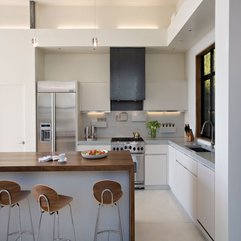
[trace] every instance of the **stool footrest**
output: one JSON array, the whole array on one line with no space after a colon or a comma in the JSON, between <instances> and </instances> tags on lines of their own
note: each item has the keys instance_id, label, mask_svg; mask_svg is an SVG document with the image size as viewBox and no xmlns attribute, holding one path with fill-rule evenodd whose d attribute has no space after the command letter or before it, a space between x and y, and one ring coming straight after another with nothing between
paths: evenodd
<instances>
[{"instance_id":1,"label":"stool footrest","mask_svg":"<svg viewBox=\"0 0 241 241\"><path fill-rule=\"evenodd\" d=\"M122 231L118 230L100 230L102 231L98 231L97 234L108 232L120 233Z\"/></svg>"},{"instance_id":2,"label":"stool footrest","mask_svg":"<svg viewBox=\"0 0 241 241\"><path fill-rule=\"evenodd\" d=\"M19 236L14 240L16 241L21 238L20 237L19 231L15 231L15 232L8 233L8 236L17 235ZM21 235L25 234L30 235L35 235L30 231L23 231L22 230Z\"/></svg>"},{"instance_id":3,"label":"stool footrest","mask_svg":"<svg viewBox=\"0 0 241 241\"><path fill-rule=\"evenodd\" d=\"M60 241L72 241L70 239L62 238L56 238L53 240Z\"/></svg>"}]
</instances>

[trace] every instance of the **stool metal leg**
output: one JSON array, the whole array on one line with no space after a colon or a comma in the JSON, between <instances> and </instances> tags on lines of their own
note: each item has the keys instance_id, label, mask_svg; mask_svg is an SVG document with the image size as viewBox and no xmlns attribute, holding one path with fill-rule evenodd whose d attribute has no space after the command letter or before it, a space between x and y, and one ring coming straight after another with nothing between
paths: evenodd
<instances>
[{"instance_id":1,"label":"stool metal leg","mask_svg":"<svg viewBox=\"0 0 241 241\"><path fill-rule=\"evenodd\" d=\"M53 241L55 240L55 228L56 226L55 221L55 217L56 219L55 213L53 214L54 216L53 229Z\"/></svg>"},{"instance_id":2,"label":"stool metal leg","mask_svg":"<svg viewBox=\"0 0 241 241\"><path fill-rule=\"evenodd\" d=\"M6 241L8 241L9 233L10 217L11 213L11 204L9 207L8 219L7 228L7 232Z\"/></svg>"},{"instance_id":3,"label":"stool metal leg","mask_svg":"<svg viewBox=\"0 0 241 241\"><path fill-rule=\"evenodd\" d=\"M19 235L20 241L22 241L22 232L21 221L20 210L20 206L17 202L18 211L19 225Z\"/></svg>"},{"instance_id":4,"label":"stool metal leg","mask_svg":"<svg viewBox=\"0 0 241 241\"><path fill-rule=\"evenodd\" d=\"M39 241L40 232L42 217L43 213L41 210L40 218L39 219L38 230L37 237L37 241Z\"/></svg>"},{"instance_id":5,"label":"stool metal leg","mask_svg":"<svg viewBox=\"0 0 241 241\"><path fill-rule=\"evenodd\" d=\"M99 222L100 208L101 204L99 204L98 210L96 223L95 230L94 241L97 241L97 237L98 229Z\"/></svg>"},{"instance_id":6,"label":"stool metal leg","mask_svg":"<svg viewBox=\"0 0 241 241\"><path fill-rule=\"evenodd\" d=\"M70 211L71 219L73 230L74 236L74 240L76 241L76 236L74 224L72 210L70 203L69 205Z\"/></svg>"},{"instance_id":7,"label":"stool metal leg","mask_svg":"<svg viewBox=\"0 0 241 241\"><path fill-rule=\"evenodd\" d=\"M33 238L33 241L35 241L35 237L33 225L32 214L31 216L30 203L29 198L27 198L28 206L29 214L31 225L32 234Z\"/></svg>"},{"instance_id":8,"label":"stool metal leg","mask_svg":"<svg viewBox=\"0 0 241 241\"><path fill-rule=\"evenodd\" d=\"M119 233L120 237L120 240L123 241L124 241L123 236L121 220L120 211L118 203L114 203L114 207L117 208L118 221L118 225L119 229L117 230L112 229L110 230L107 229L98 231L100 215L101 204L99 204L96 223L95 230L95 232L94 241L97 241L97 238L98 234L106 232L108 232L108 235L107 240L109 241L110 237L110 233L112 232L117 233Z\"/></svg>"},{"instance_id":9,"label":"stool metal leg","mask_svg":"<svg viewBox=\"0 0 241 241\"><path fill-rule=\"evenodd\" d=\"M17 238L14 240L16 241L18 240L23 241L23 234L26 233L31 235L31 233L33 237L33 241L35 241L35 237L34 234L32 218L31 216L30 205L28 205L30 221L31 223L31 227L32 231L24 231L22 230L21 215L21 211L19 203L17 203L13 205L9 205L8 218L7 224L7 228L6 241L10 240L9 239L9 236L16 234L18 234ZM12 213L11 211L13 207L17 207L18 209L18 224L19 226L18 231L12 232L11 233L9 232L10 228L10 221Z\"/></svg>"},{"instance_id":10,"label":"stool metal leg","mask_svg":"<svg viewBox=\"0 0 241 241\"><path fill-rule=\"evenodd\" d=\"M59 215L58 211L56 212L57 218L57 240L59 241L60 239L60 234L59 221Z\"/></svg>"},{"instance_id":11,"label":"stool metal leg","mask_svg":"<svg viewBox=\"0 0 241 241\"><path fill-rule=\"evenodd\" d=\"M118 203L115 205L117 205L118 211L119 223L119 227L120 231L121 241L123 241L123 235L121 222L120 211Z\"/></svg>"}]
</instances>

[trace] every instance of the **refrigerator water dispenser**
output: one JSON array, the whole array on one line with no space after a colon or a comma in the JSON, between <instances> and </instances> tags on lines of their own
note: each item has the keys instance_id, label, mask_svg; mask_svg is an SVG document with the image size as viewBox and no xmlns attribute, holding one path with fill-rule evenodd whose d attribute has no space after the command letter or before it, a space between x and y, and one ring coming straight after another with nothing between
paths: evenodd
<instances>
[{"instance_id":1,"label":"refrigerator water dispenser","mask_svg":"<svg viewBox=\"0 0 241 241\"><path fill-rule=\"evenodd\" d=\"M40 123L40 141L43 142L50 142L51 140L51 124L49 123Z\"/></svg>"}]
</instances>

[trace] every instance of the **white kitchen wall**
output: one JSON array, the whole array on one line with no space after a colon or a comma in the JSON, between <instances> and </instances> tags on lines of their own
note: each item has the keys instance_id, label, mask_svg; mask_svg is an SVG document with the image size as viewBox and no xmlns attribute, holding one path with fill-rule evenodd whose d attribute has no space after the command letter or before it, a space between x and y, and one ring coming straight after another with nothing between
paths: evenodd
<instances>
[{"instance_id":1,"label":"white kitchen wall","mask_svg":"<svg viewBox=\"0 0 241 241\"><path fill-rule=\"evenodd\" d=\"M44 72L45 67L44 63L45 59L44 60L44 55L43 51L42 51L38 48L36 48L35 51L35 67L36 81L43 80L45 79L44 75L45 71Z\"/></svg>"},{"instance_id":2,"label":"white kitchen wall","mask_svg":"<svg viewBox=\"0 0 241 241\"><path fill-rule=\"evenodd\" d=\"M240 27L241 17L240 13L241 5L241 1L230 1L216 1L216 26L215 30L216 44L216 97L215 101L216 107L216 142L215 146L216 150L215 157L215 225L215 240L222 241L239 241L241 236L241 231L240 227L241 219L241 211L240 207L241 193L240 182L241 184L241 177L240 173L241 167L240 156L241 144L240 140L241 126L241 112L240 108L241 98L241 83L240 60L241 50L240 46L241 38L241 31Z\"/></svg>"},{"instance_id":3,"label":"white kitchen wall","mask_svg":"<svg viewBox=\"0 0 241 241\"><path fill-rule=\"evenodd\" d=\"M0 144L1 146L0 151L20 151L20 149L15 147L17 145L22 146L21 151L36 151L36 144L35 109L35 50L32 45L31 41L32 35L31 31L27 30L0 30L0 54L1 52L0 63L1 68L0 75L0 86L1 90L5 89L9 91L9 94L5 93L5 99L0 104L1 115L0 122ZM13 93L19 85L19 91L22 91L23 95L14 96ZM19 105L14 105L13 103L17 102L24 103L20 105L21 110L15 110ZM22 116L14 115L21 112ZM6 143L8 139L10 143L6 144ZM20 144L23 140L25 144ZM20 121L23 117L23 123ZM13 87L11 91L11 86ZM10 141L9 136L11 136Z\"/></svg>"},{"instance_id":4,"label":"white kitchen wall","mask_svg":"<svg viewBox=\"0 0 241 241\"><path fill-rule=\"evenodd\" d=\"M111 3L108 7L107 5L101 6L97 5L96 14L97 28L102 28L111 29L120 27L127 28L133 27L140 28L147 28L151 27L156 28L166 28L169 24L172 13L175 8L175 4L168 6L161 6L157 4L150 6L145 5L139 6L135 6L135 4L127 6L125 4L111 5ZM69 6L63 6L37 4L37 10L37 27L40 28L94 28L95 22L95 14L94 1L90 1L90 4L83 5Z\"/></svg>"},{"instance_id":5,"label":"white kitchen wall","mask_svg":"<svg viewBox=\"0 0 241 241\"><path fill-rule=\"evenodd\" d=\"M160 129L158 129L157 134L157 138L162 138L169 137L167 138L178 137L184 137L184 113L175 112L171 113L165 112L152 112L148 113L143 111L127 111L128 116L126 121L118 121L117 117L122 111L114 111L107 113L92 113L82 112L80 116L81 125L80 128L80 135L82 140L84 137L84 127L92 125L92 120L97 120L97 118L106 118L107 127L101 127L97 128L97 138L110 137L133 137L133 131L138 131L144 139L150 137L149 131L146 126L146 122L150 120L156 120L162 123L175 123L176 131L172 133L161 133ZM132 121L132 114L136 115L139 113L146 115L146 121Z\"/></svg>"},{"instance_id":6,"label":"white kitchen wall","mask_svg":"<svg viewBox=\"0 0 241 241\"><path fill-rule=\"evenodd\" d=\"M189 123L195 134L196 128L196 55L197 55L208 47L212 44L213 44L215 40L215 36L214 29L213 29L197 43L190 49L186 52L186 73L188 81L188 110L185 121L187 123Z\"/></svg>"},{"instance_id":7,"label":"white kitchen wall","mask_svg":"<svg viewBox=\"0 0 241 241\"><path fill-rule=\"evenodd\" d=\"M1 5L0 10L0 28L9 28L7 29L14 28L29 28L29 7L25 4L21 5L23 4L15 5L11 4L9 5ZM10 2L12 1L7 1Z\"/></svg>"}]
</instances>

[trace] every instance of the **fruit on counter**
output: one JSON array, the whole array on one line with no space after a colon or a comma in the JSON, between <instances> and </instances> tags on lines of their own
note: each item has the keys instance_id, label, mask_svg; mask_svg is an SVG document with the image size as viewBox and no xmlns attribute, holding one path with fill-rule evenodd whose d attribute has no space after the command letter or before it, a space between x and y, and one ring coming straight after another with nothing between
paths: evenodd
<instances>
[{"instance_id":1,"label":"fruit on counter","mask_svg":"<svg viewBox=\"0 0 241 241\"><path fill-rule=\"evenodd\" d=\"M94 150L91 150L84 152L86 155L102 155L106 153L104 150L92 149Z\"/></svg>"}]
</instances>

